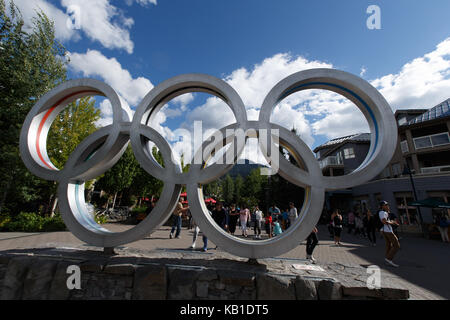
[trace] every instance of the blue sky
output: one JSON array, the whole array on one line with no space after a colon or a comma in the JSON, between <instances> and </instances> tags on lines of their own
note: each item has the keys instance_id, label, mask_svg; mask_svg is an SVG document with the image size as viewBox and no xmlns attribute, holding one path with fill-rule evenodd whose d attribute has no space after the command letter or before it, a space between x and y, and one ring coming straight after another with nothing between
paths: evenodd
<instances>
[{"instance_id":1,"label":"blue sky","mask_svg":"<svg viewBox=\"0 0 450 320\"><path fill-rule=\"evenodd\" d=\"M69 78L92 77L107 82L122 96L132 112L143 97L152 87L171 77L185 73L205 73L224 79L234 87L243 98L251 118L257 114L260 103L270 88L287 75L311 67L329 67L343 70L361 76L378 88L395 110L401 108L430 108L447 98L450 91L450 0L421 1L401 0L372 1L358 0L335 1L331 0L306 1L296 0L102 0L15 0L26 20L30 21L34 8L39 7L54 19L58 37L70 53L72 62L69 66ZM299 95L287 101L274 111L273 120L287 127L297 127L302 138L313 148L331 138L368 130L365 121L354 107L342 98L314 90L307 95ZM186 96L164 110L156 125L179 152L183 148L173 133L178 127L187 128L194 119L208 122L207 127L221 127L232 120L215 99L204 95ZM366 25L368 7L375 4L381 8L381 30L369 30ZM69 8L79 8L80 27L75 29L68 28ZM105 121L108 117L107 103L102 101Z\"/></svg>"}]
</instances>

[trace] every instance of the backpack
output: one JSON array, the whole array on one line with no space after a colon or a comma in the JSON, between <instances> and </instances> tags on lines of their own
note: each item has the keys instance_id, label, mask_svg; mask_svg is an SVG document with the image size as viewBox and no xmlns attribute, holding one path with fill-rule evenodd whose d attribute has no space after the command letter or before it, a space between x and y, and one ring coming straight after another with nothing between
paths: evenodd
<instances>
[{"instance_id":1,"label":"backpack","mask_svg":"<svg viewBox=\"0 0 450 320\"><path fill-rule=\"evenodd\" d=\"M377 216L375 220L375 226L377 230L379 230L383 228L384 226L383 222L381 221L379 213L382 211L378 211Z\"/></svg>"},{"instance_id":2,"label":"backpack","mask_svg":"<svg viewBox=\"0 0 450 320\"><path fill-rule=\"evenodd\" d=\"M442 228L447 228L449 225L447 218L446 220L445 217L443 217L440 219L439 226Z\"/></svg>"}]
</instances>

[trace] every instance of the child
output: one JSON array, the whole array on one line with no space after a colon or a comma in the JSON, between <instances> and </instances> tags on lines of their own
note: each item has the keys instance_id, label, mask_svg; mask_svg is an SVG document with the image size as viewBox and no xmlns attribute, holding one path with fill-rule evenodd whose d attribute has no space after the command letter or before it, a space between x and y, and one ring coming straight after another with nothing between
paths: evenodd
<instances>
[{"instance_id":1,"label":"child","mask_svg":"<svg viewBox=\"0 0 450 320\"><path fill-rule=\"evenodd\" d=\"M270 214L271 213L267 213L266 217L265 218L265 227L266 233L267 233L269 238L273 237L272 236L272 218Z\"/></svg>"},{"instance_id":2,"label":"child","mask_svg":"<svg viewBox=\"0 0 450 320\"><path fill-rule=\"evenodd\" d=\"M282 231L280 224L278 220L278 218L276 218L274 223L272 224L274 225L273 234L275 236L279 235L283 232Z\"/></svg>"}]
</instances>

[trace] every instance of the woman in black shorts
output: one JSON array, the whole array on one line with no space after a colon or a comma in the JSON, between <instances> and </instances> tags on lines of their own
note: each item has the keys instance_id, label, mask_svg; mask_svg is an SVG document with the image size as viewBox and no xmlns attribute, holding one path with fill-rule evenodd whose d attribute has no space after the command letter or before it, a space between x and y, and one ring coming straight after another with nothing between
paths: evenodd
<instances>
[{"instance_id":1,"label":"woman in black shorts","mask_svg":"<svg viewBox=\"0 0 450 320\"><path fill-rule=\"evenodd\" d=\"M342 216L340 213L339 209L335 209L333 213L331 218L334 230L334 240L336 245L341 245L340 241L342 228L343 228L342 221Z\"/></svg>"}]
</instances>

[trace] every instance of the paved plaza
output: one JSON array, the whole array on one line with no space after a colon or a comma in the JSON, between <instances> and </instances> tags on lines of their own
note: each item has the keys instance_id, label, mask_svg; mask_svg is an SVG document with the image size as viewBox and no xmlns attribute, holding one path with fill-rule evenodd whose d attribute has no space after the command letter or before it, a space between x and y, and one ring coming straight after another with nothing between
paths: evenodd
<instances>
[{"instance_id":1,"label":"paved plaza","mask_svg":"<svg viewBox=\"0 0 450 320\"><path fill-rule=\"evenodd\" d=\"M384 265L384 241L378 234L376 247L369 246L368 240L343 232L342 243L340 247L335 246L325 227L319 227L319 244L314 253L319 265L338 264L345 266L363 266L378 265L382 270L382 279L394 279L397 284L410 291L410 299L450 299L450 281L448 277L448 268L450 264L450 245L434 240L405 236L401 241L401 248L394 261L399 264L399 268L388 267ZM79 240L69 232L53 232L51 233L0 233L0 252L12 249L43 248L47 247L92 248ZM184 253L179 257L184 257L194 251L189 248L192 241L192 231L183 227L180 239L169 239L170 227L162 227L150 236L142 240L134 242L118 249L122 251L128 251L132 254L136 253L161 251L176 253ZM208 253L201 253L202 238L200 235L197 240L197 248L195 254L204 254L209 260L213 256L232 259L234 257L224 252L219 248L215 249L215 245L210 241ZM299 246L279 258L301 261L305 259L305 241ZM108 225L109 230L122 231L131 227L122 225Z\"/></svg>"}]
</instances>

